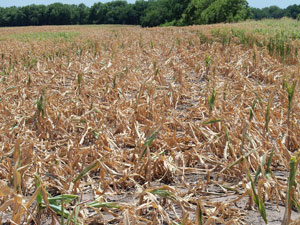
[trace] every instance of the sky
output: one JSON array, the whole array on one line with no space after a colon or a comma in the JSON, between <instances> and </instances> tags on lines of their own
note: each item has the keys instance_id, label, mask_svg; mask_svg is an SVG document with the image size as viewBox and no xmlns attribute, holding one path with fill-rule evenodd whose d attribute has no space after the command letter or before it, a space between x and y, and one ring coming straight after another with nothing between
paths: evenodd
<instances>
[{"instance_id":1,"label":"sky","mask_svg":"<svg viewBox=\"0 0 300 225\"><path fill-rule=\"evenodd\" d=\"M275 5L281 8L285 8L289 6L290 5L296 4L298 5L300 4L300 0L248 0L249 5L252 7L261 8L270 6Z\"/></svg>"},{"instance_id":2,"label":"sky","mask_svg":"<svg viewBox=\"0 0 300 225\"><path fill-rule=\"evenodd\" d=\"M95 2L99 2L100 0L48 0L43 0L45 1L37 0L0 0L0 7L21 6L33 4L46 4L44 5L50 4L55 2L59 2L67 4L79 4L83 2L84 2L84 4L88 6L92 6ZM248 0L249 5L252 7L260 8L267 7L273 5L279 6L281 8L285 8L290 5L295 4L300 4L300 0ZM134 0L127 0L127 1L132 3L136 1ZM111 0L101 0L101 2L106 2Z\"/></svg>"}]
</instances>

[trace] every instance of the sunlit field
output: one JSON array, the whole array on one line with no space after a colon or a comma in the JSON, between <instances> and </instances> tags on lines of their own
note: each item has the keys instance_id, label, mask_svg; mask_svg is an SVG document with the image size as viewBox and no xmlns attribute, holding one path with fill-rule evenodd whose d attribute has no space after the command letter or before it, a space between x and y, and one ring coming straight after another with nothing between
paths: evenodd
<instances>
[{"instance_id":1,"label":"sunlit field","mask_svg":"<svg viewBox=\"0 0 300 225\"><path fill-rule=\"evenodd\" d=\"M171 224L177 225L231 224L300 224L296 210L300 209L298 181L300 118L299 69L300 23L294 20L284 19L203 26L153 28L142 28L135 26L63 26L0 28L0 220L5 224Z\"/></svg>"}]
</instances>

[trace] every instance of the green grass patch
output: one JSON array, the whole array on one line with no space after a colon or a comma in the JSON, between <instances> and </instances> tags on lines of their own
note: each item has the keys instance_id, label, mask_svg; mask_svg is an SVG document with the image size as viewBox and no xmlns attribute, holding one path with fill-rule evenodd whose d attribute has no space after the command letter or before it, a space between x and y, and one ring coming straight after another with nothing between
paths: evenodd
<instances>
[{"instance_id":1,"label":"green grass patch","mask_svg":"<svg viewBox=\"0 0 300 225\"><path fill-rule=\"evenodd\" d=\"M25 42L34 40L35 41L43 41L47 40L58 41L71 41L80 34L80 32L70 31L64 31L62 32L41 32L25 33L13 34L7 35L2 37L1 40L4 40L13 39L21 41L25 41Z\"/></svg>"}]
</instances>

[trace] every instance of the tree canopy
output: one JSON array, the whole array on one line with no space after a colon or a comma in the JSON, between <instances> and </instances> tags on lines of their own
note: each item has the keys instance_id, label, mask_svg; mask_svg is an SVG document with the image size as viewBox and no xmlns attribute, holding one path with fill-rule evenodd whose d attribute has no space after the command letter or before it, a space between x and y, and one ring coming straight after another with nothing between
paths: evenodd
<instances>
[{"instance_id":1,"label":"tree canopy","mask_svg":"<svg viewBox=\"0 0 300 225\"><path fill-rule=\"evenodd\" d=\"M300 12L300 5L298 5L294 4L287 7L286 9L282 9L276 6L272 6L263 8L261 9L255 8L251 8L252 18L256 20L259 20L265 18L271 18L278 19L284 17L289 17L295 19L296 19Z\"/></svg>"},{"instance_id":2,"label":"tree canopy","mask_svg":"<svg viewBox=\"0 0 300 225\"><path fill-rule=\"evenodd\" d=\"M269 18L280 18L284 16L290 17L296 19L300 13L300 5L292 5L284 9L275 6L267 7L262 9L254 8L250 8L246 0L150 0L146 1L142 0L138 0L134 3L129 3L123 0L115 0L110 2L104 3L99 2L90 7L83 4L73 5L58 3L47 5L32 5L21 7L14 7L0 8L0 26L58 25L87 24L117 24L140 25L144 27L148 27L166 25L171 25L180 26L196 24L206 24L241 21L250 18L256 19Z\"/></svg>"},{"instance_id":3,"label":"tree canopy","mask_svg":"<svg viewBox=\"0 0 300 225\"><path fill-rule=\"evenodd\" d=\"M182 19L183 19L183 23L188 24L208 24L226 22L234 22L244 20L250 17L250 10L248 4L246 0L191 0L191 1L184 13Z\"/></svg>"}]
</instances>

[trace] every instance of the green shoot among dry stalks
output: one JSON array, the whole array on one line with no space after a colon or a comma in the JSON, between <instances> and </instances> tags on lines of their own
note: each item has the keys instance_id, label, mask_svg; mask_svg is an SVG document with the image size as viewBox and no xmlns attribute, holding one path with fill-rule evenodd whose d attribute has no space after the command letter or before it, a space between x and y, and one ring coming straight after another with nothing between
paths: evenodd
<instances>
[{"instance_id":1,"label":"green shoot among dry stalks","mask_svg":"<svg viewBox=\"0 0 300 225\"><path fill-rule=\"evenodd\" d=\"M285 87L288 94L288 121L287 119L288 127L288 149L291 150L290 136L292 131L291 128L290 122L291 118L292 108L292 102L295 90L296 84L295 80L292 85L293 86L289 86L288 82L286 81L284 81L284 87Z\"/></svg>"},{"instance_id":2,"label":"green shoot among dry stalks","mask_svg":"<svg viewBox=\"0 0 300 225\"><path fill-rule=\"evenodd\" d=\"M284 217L282 223L282 225L286 225L290 224L291 220L291 210L293 205L297 205L295 202L296 196L295 198L297 182L296 181L296 176L299 162L300 156L299 152L297 156L292 156L289 163L290 169L288 181L288 185L286 195L285 210Z\"/></svg>"},{"instance_id":3,"label":"green shoot among dry stalks","mask_svg":"<svg viewBox=\"0 0 300 225\"><path fill-rule=\"evenodd\" d=\"M222 119L212 119L205 121L201 124L205 125L212 124L220 122L222 122Z\"/></svg>"},{"instance_id":4,"label":"green shoot among dry stalks","mask_svg":"<svg viewBox=\"0 0 300 225\"><path fill-rule=\"evenodd\" d=\"M43 210L42 204L43 198L42 189L38 194L36 198L36 202L37 212L38 218L36 219L40 220L41 212L42 208ZM36 173L35 176L35 185L37 189L42 185L40 176ZM48 196L45 197L48 198Z\"/></svg>"},{"instance_id":5,"label":"green shoot among dry stalks","mask_svg":"<svg viewBox=\"0 0 300 225\"><path fill-rule=\"evenodd\" d=\"M207 55L209 56L206 56L205 60L206 74L207 76L211 65L211 60L212 62L211 57L212 56Z\"/></svg>"},{"instance_id":6,"label":"green shoot among dry stalks","mask_svg":"<svg viewBox=\"0 0 300 225\"><path fill-rule=\"evenodd\" d=\"M44 99L43 95L40 95L39 100L37 102L37 112L38 116L42 115L40 116L44 117Z\"/></svg>"},{"instance_id":7,"label":"green shoot among dry stalks","mask_svg":"<svg viewBox=\"0 0 300 225\"><path fill-rule=\"evenodd\" d=\"M46 111L45 112L46 107L45 109L46 105L46 90L44 89L42 89L42 93L41 93L39 98L36 102L37 108L37 115L38 117L42 116L40 117L44 118Z\"/></svg>"},{"instance_id":8,"label":"green shoot among dry stalks","mask_svg":"<svg viewBox=\"0 0 300 225\"><path fill-rule=\"evenodd\" d=\"M263 155L261 162L261 163L258 168L255 175L254 183L256 186L258 181L259 175L263 170L264 172L264 176L268 179L270 179L273 173L272 172L270 168L271 166L272 159L274 155L274 150L273 148L268 158L267 163L266 160L267 153ZM267 166L267 167L265 170L264 168L266 164Z\"/></svg>"},{"instance_id":9,"label":"green shoot among dry stalks","mask_svg":"<svg viewBox=\"0 0 300 225\"><path fill-rule=\"evenodd\" d=\"M203 225L203 212L202 212L200 200L197 202L196 217L196 221L197 225Z\"/></svg>"},{"instance_id":10,"label":"green shoot among dry stalks","mask_svg":"<svg viewBox=\"0 0 300 225\"><path fill-rule=\"evenodd\" d=\"M255 184L254 183L251 177L249 170L247 170L247 172L248 178L251 184L252 194L253 192L253 197L255 204L256 204L261 215L266 224L268 223L267 218L265 206L261 198L256 192Z\"/></svg>"},{"instance_id":11,"label":"green shoot among dry stalks","mask_svg":"<svg viewBox=\"0 0 300 225\"><path fill-rule=\"evenodd\" d=\"M77 219L75 215L65 208L65 204L68 204L72 202L80 200L79 199L78 195L65 194L52 197L51 196L46 190L39 175L35 173L35 177L36 187L38 191L40 189L36 197L37 207L38 216L39 214L38 220L40 220L41 212L41 210L46 208L50 209L57 214L61 216L61 225L69 224L71 220L73 224L79 224ZM66 224L65 219L68 219Z\"/></svg>"},{"instance_id":12,"label":"green shoot among dry stalks","mask_svg":"<svg viewBox=\"0 0 300 225\"><path fill-rule=\"evenodd\" d=\"M82 74L78 74L77 77L77 79L78 91L80 95L82 83L83 77L82 79Z\"/></svg>"},{"instance_id":13,"label":"green shoot among dry stalks","mask_svg":"<svg viewBox=\"0 0 300 225\"><path fill-rule=\"evenodd\" d=\"M99 160L95 160L95 161L83 169L79 174L72 182L75 183L79 180L89 172L92 170L93 170L99 167Z\"/></svg>"},{"instance_id":14,"label":"green shoot among dry stalks","mask_svg":"<svg viewBox=\"0 0 300 225\"><path fill-rule=\"evenodd\" d=\"M145 142L141 150L140 159L142 159L146 153L147 150L151 145L154 140L155 139L156 139L159 132L161 128L162 127L159 127L156 129L147 137Z\"/></svg>"},{"instance_id":15,"label":"green shoot among dry stalks","mask_svg":"<svg viewBox=\"0 0 300 225\"><path fill-rule=\"evenodd\" d=\"M265 119L265 132L268 132L269 130L270 115L271 99L271 95L268 100L267 109L266 108Z\"/></svg>"},{"instance_id":16,"label":"green shoot among dry stalks","mask_svg":"<svg viewBox=\"0 0 300 225\"><path fill-rule=\"evenodd\" d=\"M162 198L164 198L172 200L176 200L176 196L168 190L166 189L159 188L151 190L149 192Z\"/></svg>"},{"instance_id":17,"label":"green shoot among dry stalks","mask_svg":"<svg viewBox=\"0 0 300 225\"><path fill-rule=\"evenodd\" d=\"M249 120L250 122L253 118L254 114L254 109L257 103L257 100L254 100L249 111Z\"/></svg>"},{"instance_id":18,"label":"green shoot among dry stalks","mask_svg":"<svg viewBox=\"0 0 300 225\"><path fill-rule=\"evenodd\" d=\"M31 76L29 74L27 82L27 86L30 87L31 83Z\"/></svg>"},{"instance_id":19,"label":"green shoot among dry stalks","mask_svg":"<svg viewBox=\"0 0 300 225\"><path fill-rule=\"evenodd\" d=\"M209 110L212 111L214 107L216 96L217 92L216 94L216 91L214 87L213 90L211 94L211 95L208 100L209 106Z\"/></svg>"}]
</instances>

